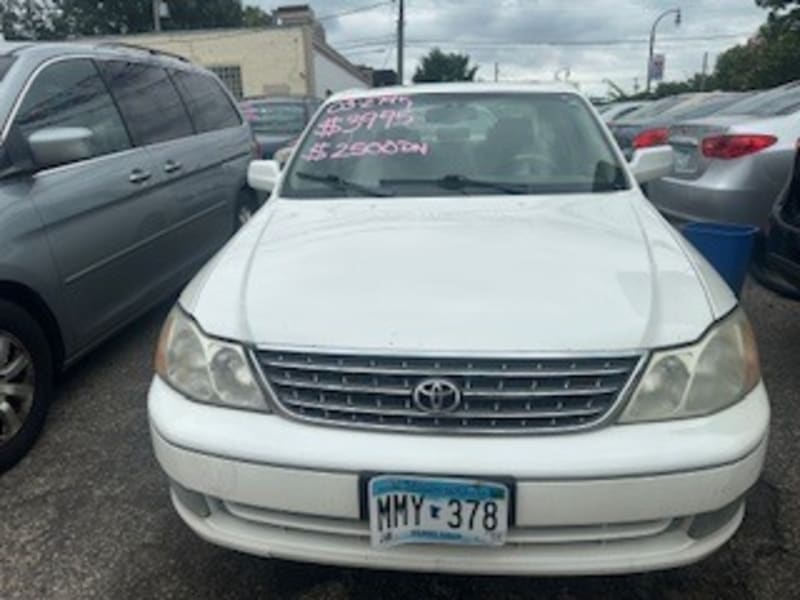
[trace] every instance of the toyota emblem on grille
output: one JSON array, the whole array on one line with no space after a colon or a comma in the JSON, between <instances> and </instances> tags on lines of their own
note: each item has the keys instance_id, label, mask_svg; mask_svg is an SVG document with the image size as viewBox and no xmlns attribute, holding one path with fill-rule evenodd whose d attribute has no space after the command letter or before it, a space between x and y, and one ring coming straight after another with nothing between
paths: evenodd
<instances>
[{"instance_id":1,"label":"toyota emblem on grille","mask_svg":"<svg viewBox=\"0 0 800 600\"><path fill-rule=\"evenodd\" d=\"M445 379L429 379L418 384L413 393L414 402L417 408L425 413L434 414L445 414L454 412L461 406L462 394L458 386L451 382Z\"/></svg>"}]
</instances>

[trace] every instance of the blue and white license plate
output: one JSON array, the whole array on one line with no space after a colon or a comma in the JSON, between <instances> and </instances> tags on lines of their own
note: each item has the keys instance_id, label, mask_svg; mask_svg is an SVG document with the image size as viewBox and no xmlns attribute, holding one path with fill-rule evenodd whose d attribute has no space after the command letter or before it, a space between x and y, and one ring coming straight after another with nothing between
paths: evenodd
<instances>
[{"instance_id":1,"label":"blue and white license plate","mask_svg":"<svg viewBox=\"0 0 800 600\"><path fill-rule=\"evenodd\" d=\"M510 492L508 486L494 482L464 479L449 479L397 476L380 476L370 480L368 486L369 517L372 546L385 548L405 544L438 544L499 546L505 543L507 530Z\"/></svg>"}]
</instances>

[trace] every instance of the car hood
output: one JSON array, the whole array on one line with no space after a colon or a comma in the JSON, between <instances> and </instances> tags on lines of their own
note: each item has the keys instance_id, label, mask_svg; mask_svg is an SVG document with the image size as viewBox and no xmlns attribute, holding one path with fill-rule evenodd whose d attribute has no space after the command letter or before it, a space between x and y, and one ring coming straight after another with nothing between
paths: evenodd
<instances>
[{"instance_id":1,"label":"car hood","mask_svg":"<svg viewBox=\"0 0 800 600\"><path fill-rule=\"evenodd\" d=\"M574 352L630 350L677 344L697 339L714 320L732 308L736 301L703 262L661 218L636 190L603 195L518 196L399 199L274 200L202 271L182 296L182 304L208 333L264 347L443 353Z\"/></svg>"}]
</instances>

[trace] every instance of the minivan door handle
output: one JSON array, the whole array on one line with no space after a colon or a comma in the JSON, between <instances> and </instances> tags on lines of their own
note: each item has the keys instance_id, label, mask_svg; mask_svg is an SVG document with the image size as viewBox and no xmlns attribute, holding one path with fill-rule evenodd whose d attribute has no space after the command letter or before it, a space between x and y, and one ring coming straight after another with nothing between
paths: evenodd
<instances>
[{"instance_id":1,"label":"minivan door handle","mask_svg":"<svg viewBox=\"0 0 800 600\"><path fill-rule=\"evenodd\" d=\"M144 171L140 169L134 169L131 173L129 177L129 181L134 184L138 184L143 183L147 181L151 178L151 173Z\"/></svg>"},{"instance_id":2,"label":"minivan door handle","mask_svg":"<svg viewBox=\"0 0 800 600\"><path fill-rule=\"evenodd\" d=\"M164 169L165 173L169 174L174 173L182 169L182 164L178 162L172 160L168 160L164 165Z\"/></svg>"}]
</instances>

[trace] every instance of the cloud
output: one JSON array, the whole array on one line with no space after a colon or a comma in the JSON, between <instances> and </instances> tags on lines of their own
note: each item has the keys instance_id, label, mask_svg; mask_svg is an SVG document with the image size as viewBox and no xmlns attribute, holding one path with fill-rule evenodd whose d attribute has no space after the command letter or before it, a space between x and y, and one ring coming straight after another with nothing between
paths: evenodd
<instances>
[{"instance_id":1,"label":"cloud","mask_svg":"<svg viewBox=\"0 0 800 600\"><path fill-rule=\"evenodd\" d=\"M607 78L631 91L635 80L643 86L646 73L649 33L655 18L665 10L678 6L682 8L682 25L676 28L673 17L663 19L658 26L656 51L667 55L666 80L682 80L700 70L705 52L709 53L711 66L720 52L754 34L767 15L751 0L645 0L586 0L570 3L557 0L407 0L407 41L406 78L410 77L421 56L435 45L449 51L467 52L479 67L478 78L493 79L495 61L499 64L501 79L526 80L552 80L556 70L569 67L572 81L578 82L590 94L604 94L608 88L602 81ZM329 42L355 62L378 67L395 65L394 35L397 6L387 5L367 11L324 20ZM311 0L318 16L332 15L365 6L377 4L378 0ZM246 2L270 10L282 3L272 0L250 0ZM580 45L591 41L604 43L595 45Z\"/></svg>"}]
</instances>

